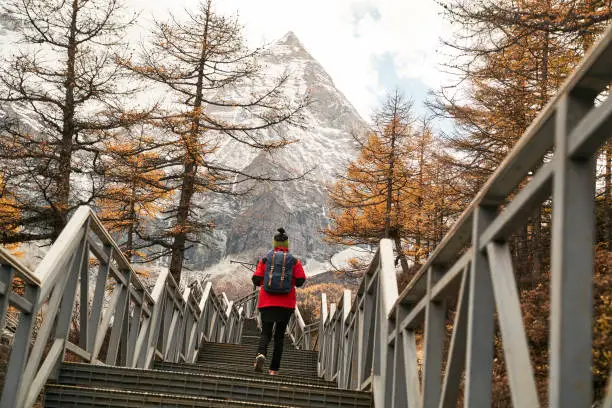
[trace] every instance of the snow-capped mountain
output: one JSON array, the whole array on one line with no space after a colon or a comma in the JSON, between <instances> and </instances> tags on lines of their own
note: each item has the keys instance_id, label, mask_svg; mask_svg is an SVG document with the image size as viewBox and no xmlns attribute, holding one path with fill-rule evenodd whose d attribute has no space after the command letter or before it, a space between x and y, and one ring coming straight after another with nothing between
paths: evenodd
<instances>
[{"instance_id":1,"label":"snow-capped mountain","mask_svg":"<svg viewBox=\"0 0 612 408\"><path fill-rule=\"evenodd\" d=\"M268 90L278 76L288 71L290 77L285 90L288 97L299 98L306 94L311 95L312 103L303 110L304 128L281 126L279 131L298 141L281 150L271 153L255 150L233 140L227 140L215 154L214 160L250 174L266 173L278 177L293 177L309 172L304 178L289 182L258 184L248 196L232 197L224 195L198 197L203 217L212 219L217 227L210 236L202 237L204 244L188 249L186 263L188 270L199 271L203 270L232 272L242 267L228 264L229 259L254 262L269 250L277 227L284 227L289 235L292 252L304 262L307 274L323 271L327 260L341 249L325 243L321 231L327 224L326 206L328 197L326 187L333 182L336 174L343 172L346 162L355 156L357 147L350 132L363 131L365 123L351 104L334 85L333 81L323 68L309 53L294 33L290 32L273 44L262 54L260 62L264 76L257 83L248 85ZM0 11L0 58L8 58L18 46L20 23L13 17ZM4 106L0 110L0 123L8 117L18 116L22 122L37 130L37 124L24 112ZM276 138L275 131L269 130L269 138Z\"/></svg>"},{"instance_id":2,"label":"snow-capped mountain","mask_svg":"<svg viewBox=\"0 0 612 408\"><path fill-rule=\"evenodd\" d=\"M288 233L292 252L305 261L307 271L315 272L315 264L326 262L338 249L326 244L320 231L328 222L326 214L327 195L326 186L334 180L334 175L342 172L347 160L355 156L356 148L351 132L363 130L365 123L351 104L335 86L331 78L317 61L310 55L294 33L290 32L271 46L263 56L262 65L268 80L285 71L291 73L287 91L290 96L299 96L309 92L313 103L304 110L306 129L283 127L283 131L298 142L272 154L251 149L233 141L227 142L216 155L217 160L253 174L265 172L279 176L295 176L312 169L304 179L288 182L258 185L250 196L233 199L225 197L206 198L201 204L215 221L217 227L208 244L188 253L189 262L194 269L210 266L227 257L249 262L253 262L270 248L275 230L279 227L284 227Z\"/></svg>"}]
</instances>

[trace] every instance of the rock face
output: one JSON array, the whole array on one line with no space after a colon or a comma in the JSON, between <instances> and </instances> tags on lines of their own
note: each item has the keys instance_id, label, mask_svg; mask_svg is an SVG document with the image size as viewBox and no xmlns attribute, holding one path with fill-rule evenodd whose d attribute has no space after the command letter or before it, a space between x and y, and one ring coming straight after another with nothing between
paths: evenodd
<instances>
[{"instance_id":1,"label":"rock face","mask_svg":"<svg viewBox=\"0 0 612 408\"><path fill-rule=\"evenodd\" d=\"M293 33L289 33L272 45L263 58L262 65L267 76L272 77L285 71L290 73L288 94L299 95L310 94L313 101L304 111L306 129L282 127L280 131L300 141L272 154L248 149L236 142L229 142L220 149L217 159L253 174L269 173L279 177L294 177L311 170L303 179L287 182L254 185L254 190L247 196L230 200L226 197L205 197L200 204L215 221L217 228L212 237L205 238L209 243L190 252L188 256L193 269L200 269L214 264L225 257L253 262L270 248L275 230L281 226L285 228L290 239L291 250L307 264L309 260L324 262L338 249L325 243L320 231L327 225L326 206L328 198L326 187L356 153L356 146L351 132L364 129L365 123L341 92L336 89L331 78L317 61L311 56Z\"/></svg>"},{"instance_id":2,"label":"rock face","mask_svg":"<svg viewBox=\"0 0 612 408\"><path fill-rule=\"evenodd\" d=\"M9 13L5 11L0 11L0 36L5 36L10 34L10 32L14 32L19 29L20 25L18 21L14 16Z\"/></svg>"}]
</instances>

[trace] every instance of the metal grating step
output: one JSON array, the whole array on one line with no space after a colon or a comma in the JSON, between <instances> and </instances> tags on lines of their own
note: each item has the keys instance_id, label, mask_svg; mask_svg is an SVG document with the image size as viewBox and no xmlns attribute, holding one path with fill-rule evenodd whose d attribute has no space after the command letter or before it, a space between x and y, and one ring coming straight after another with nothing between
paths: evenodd
<instances>
[{"instance_id":1,"label":"metal grating step","mask_svg":"<svg viewBox=\"0 0 612 408\"><path fill-rule=\"evenodd\" d=\"M237 373L246 372L253 373L253 359L251 359L247 362L233 362L235 363L227 362L223 363L215 362L200 362L194 366L203 368L207 370L212 370L218 373L233 372ZM316 369L310 369L286 367L282 361L280 371L281 375L286 376L290 376L301 381L301 378L308 378L315 379L319 378ZM267 369L270 363L267 363L265 367Z\"/></svg>"},{"instance_id":2,"label":"metal grating step","mask_svg":"<svg viewBox=\"0 0 612 408\"><path fill-rule=\"evenodd\" d=\"M197 363L208 364L214 363L223 364L236 364L251 365L257 353L256 347L239 347L235 345L223 346L217 345L213 345L209 344L200 348L197 358ZM287 369L295 369L316 371L317 367L318 357L316 353L285 349L282 356L281 367ZM273 348L269 346L267 356L271 359L273 352Z\"/></svg>"},{"instance_id":3,"label":"metal grating step","mask_svg":"<svg viewBox=\"0 0 612 408\"><path fill-rule=\"evenodd\" d=\"M254 353L257 348L255 345L243 344L229 344L223 343L203 342L200 347L200 351L205 350L203 351L212 350L210 351L227 352L232 351L250 353ZM317 360L318 356L318 351L299 350L292 347L291 348L285 347L283 352L292 357L290 358L305 358L307 357L313 360ZM273 342L270 342L268 349L273 348Z\"/></svg>"},{"instance_id":4,"label":"metal grating step","mask_svg":"<svg viewBox=\"0 0 612 408\"><path fill-rule=\"evenodd\" d=\"M198 360L206 359L207 360L212 359L217 360L232 359L237 358L249 360L253 359L257 353L257 348L254 347L243 350L227 348L220 349L215 347L208 347L206 348L201 348L198 354ZM283 361L299 365L306 364L317 364L317 356L300 354L295 351L284 349L282 356ZM268 347L268 354L270 357L274 349L273 347Z\"/></svg>"},{"instance_id":5,"label":"metal grating step","mask_svg":"<svg viewBox=\"0 0 612 408\"><path fill-rule=\"evenodd\" d=\"M70 386L54 384L48 384L45 388L45 408L81 408L85 407L132 408L173 408L192 407L229 408L295 408L295 406L264 403L260 402L254 403L243 401L234 401L222 398L217 399L153 393L134 392L125 390Z\"/></svg>"},{"instance_id":6,"label":"metal grating step","mask_svg":"<svg viewBox=\"0 0 612 408\"><path fill-rule=\"evenodd\" d=\"M254 361L255 353L249 353L248 355L242 354L225 354L223 355L212 353L205 355L200 355L197 361L197 365L205 365L209 366L222 365L238 365L246 367L251 367ZM317 361L296 361L292 359L288 359L284 355L280 364L281 370L297 370L309 372L316 376L317 368ZM266 363L265 367L269 366L272 353L268 353L268 360Z\"/></svg>"},{"instance_id":7,"label":"metal grating step","mask_svg":"<svg viewBox=\"0 0 612 408\"><path fill-rule=\"evenodd\" d=\"M162 370L178 372L186 372L200 374L215 374L238 376L246 378L262 379L267 381L282 382L295 382L298 378L300 383L316 385L326 387L337 388L337 383L321 379L317 377L313 377L297 373L286 372L281 369L279 376L271 376L266 373L255 373L252 366L219 366L217 365L208 367L201 365L160 362L156 362L153 368L157 370Z\"/></svg>"},{"instance_id":8,"label":"metal grating step","mask_svg":"<svg viewBox=\"0 0 612 408\"><path fill-rule=\"evenodd\" d=\"M232 400L293 405L303 407L371 407L371 397L369 393L342 390L299 383L276 383L271 381L243 378L237 376L201 375L152 370L144 370L70 363L62 365L58 383L76 386L87 386L98 388L123 389L140 392L149 392L211 398L226 398Z\"/></svg>"},{"instance_id":9,"label":"metal grating step","mask_svg":"<svg viewBox=\"0 0 612 408\"><path fill-rule=\"evenodd\" d=\"M241 345L258 345L259 343L259 338L260 338L259 334L254 335L250 335L243 333L240 342ZM295 348L290 338L286 337L284 343L285 346L288 347Z\"/></svg>"}]
</instances>

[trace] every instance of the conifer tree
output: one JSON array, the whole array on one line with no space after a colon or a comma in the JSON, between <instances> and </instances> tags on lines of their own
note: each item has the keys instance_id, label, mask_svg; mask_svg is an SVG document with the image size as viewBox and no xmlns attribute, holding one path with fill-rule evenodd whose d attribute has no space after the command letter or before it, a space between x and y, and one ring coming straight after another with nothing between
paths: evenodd
<instances>
[{"instance_id":1,"label":"conifer tree","mask_svg":"<svg viewBox=\"0 0 612 408\"><path fill-rule=\"evenodd\" d=\"M212 0L203 3L183 21L173 16L166 22L156 22L153 33L153 41L144 47L138 60L124 59L121 64L173 98L165 106L156 123L163 132L168 148L164 155L166 159L166 180L176 192L176 200L164 212L163 217L167 224L162 233L149 235L143 238L160 246L163 253L170 253L170 270L175 279L179 280L186 249L198 241L201 233L210 229L211 225L193 201L197 194L211 193L238 194L245 192L238 187L249 180L275 180L267 174L249 174L215 160L215 152L224 141L231 139L255 149L270 151L284 147L292 140L280 130L280 125L295 125L300 123L300 113L307 99L291 102L286 99L284 90L288 75L283 75L269 88L245 92L245 85L252 83L263 74L256 60L261 50L250 51L246 46L237 18L220 15L213 9Z\"/></svg>"},{"instance_id":2,"label":"conifer tree","mask_svg":"<svg viewBox=\"0 0 612 408\"><path fill-rule=\"evenodd\" d=\"M527 127L555 93L567 76L578 63L584 53L612 15L612 4L589 0L531 0L519 2L504 0L451 0L440 2L449 21L462 27L453 38L444 42L454 53L453 62L447 66L457 77L457 84L443 88L438 94L440 101L438 113L445 114L456 120L459 132L449 136L452 148L464 154L467 159L457 164L469 171L474 184L469 194L473 195L505 156Z\"/></svg>"},{"instance_id":3,"label":"conifer tree","mask_svg":"<svg viewBox=\"0 0 612 408\"><path fill-rule=\"evenodd\" d=\"M14 55L0 66L0 104L9 114L0 131L0 169L4 175L5 189L19 197L15 205L18 216L11 226L0 225L5 234L3 238L5 243L56 238L66 224L70 211L79 205L91 203L101 189L96 173L100 152L100 143L106 136L106 132L125 125L132 116L120 114L121 85L122 75L113 62L125 28L132 22L126 16L120 0L26 0L9 0L3 7L20 22L22 42Z\"/></svg>"},{"instance_id":4,"label":"conifer tree","mask_svg":"<svg viewBox=\"0 0 612 408\"><path fill-rule=\"evenodd\" d=\"M19 219L19 206L14 193L7 190L4 178L0 174L0 225L2 225L2 237L0 242L6 242L6 237L10 235L19 227L16 221Z\"/></svg>"},{"instance_id":5,"label":"conifer tree","mask_svg":"<svg viewBox=\"0 0 612 408\"><path fill-rule=\"evenodd\" d=\"M139 236L146 235L167 203L170 195L169 189L164 180L165 172L157 168L164 162L158 151L159 143L147 133L150 129L140 125L135 131L127 133L121 132L105 141L105 152L103 160L104 187L96 204L100 208L99 217L109 231L117 233L119 245L130 262L136 254L143 261L151 260L145 253L139 250L150 246L149 242L142 241Z\"/></svg>"},{"instance_id":6,"label":"conifer tree","mask_svg":"<svg viewBox=\"0 0 612 408\"><path fill-rule=\"evenodd\" d=\"M473 197L567 77L610 16L611 5L587 0L562 1L550 0L531 0L517 3L504 0L475 1L471 0L442 1L448 19L463 28L456 37L445 43L454 50L455 57L449 68L457 74L459 85L445 88L438 93L439 103L435 108L439 114L456 119L457 131L448 136L450 148L460 153L453 164L462 171L464 179L470 181L465 197ZM544 260L542 243L546 241L543 229L548 211L544 208L537 210L531 222L524 227L515 241L517 259L531 260L518 268L531 271L537 276L541 273Z\"/></svg>"},{"instance_id":7,"label":"conifer tree","mask_svg":"<svg viewBox=\"0 0 612 408\"><path fill-rule=\"evenodd\" d=\"M359 244L375 244L380 238L391 238L395 241L403 269L408 271L408 265L402 250L401 239L404 233L403 222L410 197L408 190L412 187L410 179L413 175L406 158L412 150L411 141L414 120L411 103L396 90L393 94L388 95L380 110L375 113L373 119L373 127L363 140L356 138L361 145L361 150L357 159L349 163L346 175L342 175L330 192L332 222L326 230L326 235L331 241L350 245Z\"/></svg>"},{"instance_id":8,"label":"conifer tree","mask_svg":"<svg viewBox=\"0 0 612 408\"><path fill-rule=\"evenodd\" d=\"M451 167L445 166L445 162L448 156L439 140L433 136L432 117L424 117L414 127L414 135L412 143L412 150L407 160L412 163L414 175L410 181L410 187L407 191L406 204L406 211L403 217L403 225L404 235L409 239L405 247L416 265L420 265L433 249L441 240L452 220L462 209L458 194L462 189L462 180L456 177Z\"/></svg>"}]
</instances>

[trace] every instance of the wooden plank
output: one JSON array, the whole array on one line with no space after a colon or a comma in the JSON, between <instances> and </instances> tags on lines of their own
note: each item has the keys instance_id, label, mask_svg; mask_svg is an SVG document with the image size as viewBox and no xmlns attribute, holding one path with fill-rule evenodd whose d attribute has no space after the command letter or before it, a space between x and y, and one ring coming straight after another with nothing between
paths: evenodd
<instances>
[{"instance_id":1,"label":"wooden plank","mask_svg":"<svg viewBox=\"0 0 612 408\"><path fill-rule=\"evenodd\" d=\"M89 322L89 261L90 255L88 242L85 235L85 245L82 264L80 270L80 277L79 320L79 346L87 350L90 329Z\"/></svg>"},{"instance_id":2,"label":"wooden plank","mask_svg":"<svg viewBox=\"0 0 612 408\"><path fill-rule=\"evenodd\" d=\"M39 277L16 258L10 254L10 252L3 247L0 247L0 265L6 265L10 267L15 270L19 277L31 285L40 286L42 282L40 281Z\"/></svg>"},{"instance_id":3,"label":"wooden plank","mask_svg":"<svg viewBox=\"0 0 612 408\"><path fill-rule=\"evenodd\" d=\"M557 163L553 189L551 257L551 304L549 358L550 363L549 386L549 406L557 408L587 407L592 403L592 374L591 370L592 350L592 280L594 257L593 247L595 239L595 170L596 158L592 157L587 160L574 160L569 158L568 147L568 133L592 106L591 102L567 96L562 100L557 126L557 143L554 159Z\"/></svg>"},{"instance_id":4,"label":"wooden plank","mask_svg":"<svg viewBox=\"0 0 612 408\"><path fill-rule=\"evenodd\" d=\"M40 295L40 301L44 300L52 288L52 284L56 279L58 274L63 272L62 268L69 260L68 254L76 253L76 248L80 245L87 231L88 219L91 213L90 209L85 206L80 206L58 237L36 269L35 274L40 280L42 289Z\"/></svg>"},{"instance_id":5,"label":"wooden plank","mask_svg":"<svg viewBox=\"0 0 612 408\"><path fill-rule=\"evenodd\" d=\"M90 353L73 343L67 340L65 344L66 349L71 352L82 358L88 362L91 362L91 353Z\"/></svg>"},{"instance_id":6,"label":"wooden plank","mask_svg":"<svg viewBox=\"0 0 612 408\"><path fill-rule=\"evenodd\" d=\"M30 344L29 339L31 339L32 334L35 323L35 315L26 313L20 313L19 320L17 327L4 381L4 385L2 395L0 395L0 407L11 407L18 406L20 392L25 392L32 381L24 380L26 373L24 370L27 361L32 361L31 357L27 360ZM31 303L39 297L40 287L33 285L26 285L24 295ZM46 338L40 337L40 343L46 343Z\"/></svg>"},{"instance_id":7,"label":"wooden plank","mask_svg":"<svg viewBox=\"0 0 612 408\"><path fill-rule=\"evenodd\" d=\"M0 327L0 331L4 329L6 324L7 312L9 304L9 300L8 291L11 285L14 274L14 269L9 265L4 265L0 264Z\"/></svg>"},{"instance_id":8,"label":"wooden plank","mask_svg":"<svg viewBox=\"0 0 612 408\"><path fill-rule=\"evenodd\" d=\"M21 311L28 313L33 313L33 304L29 301L16 293L11 291L8 295L9 303L17 307Z\"/></svg>"},{"instance_id":9,"label":"wooden plank","mask_svg":"<svg viewBox=\"0 0 612 408\"><path fill-rule=\"evenodd\" d=\"M518 193L482 234L478 246L479 250L485 250L487 244L492 241L505 240L519 228L524 225L528 217L532 215L534 210L540 206L552 193L552 184L555 162L549 162L539 169L534 176L525 187L521 189Z\"/></svg>"},{"instance_id":10,"label":"wooden plank","mask_svg":"<svg viewBox=\"0 0 612 408\"><path fill-rule=\"evenodd\" d=\"M124 329L124 316L128 313L129 301L129 293L128 288L122 286L121 294L116 307L113 311L113 323L105 362L109 365L114 365L116 364L122 333Z\"/></svg>"}]
</instances>

